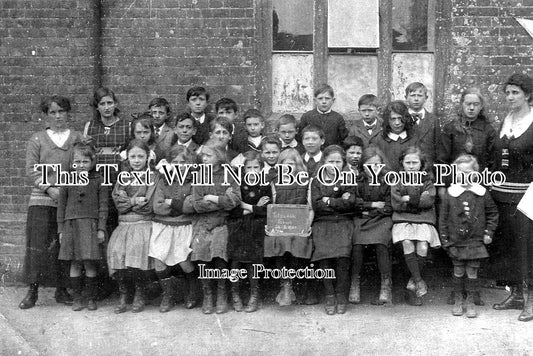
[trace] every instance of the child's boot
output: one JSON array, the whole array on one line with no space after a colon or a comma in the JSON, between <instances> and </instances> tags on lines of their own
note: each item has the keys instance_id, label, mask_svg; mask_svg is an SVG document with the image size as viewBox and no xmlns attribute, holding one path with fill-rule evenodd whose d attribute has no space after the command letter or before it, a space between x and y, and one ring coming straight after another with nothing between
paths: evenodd
<instances>
[{"instance_id":1,"label":"child's boot","mask_svg":"<svg viewBox=\"0 0 533 356\"><path fill-rule=\"evenodd\" d=\"M352 279L350 288L349 293L349 302L355 304L359 304L360 302L360 278L358 274L357 276L353 276Z\"/></svg>"},{"instance_id":2,"label":"child's boot","mask_svg":"<svg viewBox=\"0 0 533 356\"><path fill-rule=\"evenodd\" d=\"M335 295L326 295L325 308L327 315L332 315L336 314L336 302Z\"/></svg>"},{"instance_id":3,"label":"child's boot","mask_svg":"<svg viewBox=\"0 0 533 356\"><path fill-rule=\"evenodd\" d=\"M304 281L305 289L305 302L304 300L305 305L315 305L319 303L318 294L319 284L320 283L316 280L309 279L311 280L306 280ZM296 294L292 293L291 296L291 301L295 301L296 300L295 295ZM291 291L292 289L292 281L291 283ZM294 294L293 298L292 294Z\"/></svg>"},{"instance_id":4,"label":"child's boot","mask_svg":"<svg viewBox=\"0 0 533 356\"><path fill-rule=\"evenodd\" d=\"M511 285L511 295L504 300L500 303L493 304L493 309L498 310L518 309L519 310L523 308L524 304L523 287L521 283L517 283L519 284Z\"/></svg>"},{"instance_id":5,"label":"child's boot","mask_svg":"<svg viewBox=\"0 0 533 356\"><path fill-rule=\"evenodd\" d=\"M232 297L233 307L236 312L242 312L244 308L240 295L240 287L239 289L240 283L241 282L237 281L231 283L231 291Z\"/></svg>"},{"instance_id":6,"label":"child's boot","mask_svg":"<svg viewBox=\"0 0 533 356\"><path fill-rule=\"evenodd\" d=\"M22 309L28 309L34 307L36 302L38 298L38 285L37 283L33 283L29 285L29 288L27 294L23 300L19 303L19 308Z\"/></svg>"},{"instance_id":7,"label":"child's boot","mask_svg":"<svg viewBox=\"0 0 533 356\"><path fill-rule=\"evenodd\" d=\"M392 281L390 276L388 275L382 275L381 280L381 285L379 297L378 302L379 305L392 305Z\"/></svg>"},{"instance_id":8,"label":"child's boot","mask_svg":"<svg viewBox=\"0 0 533 356\"><path fill-rule=\"evenodd\" d=\"M452 315L457 316L461 316L464 314L463 301L463 278L458 278L460 277L453 276L453 281L452 279L454 291L453 289L454 295L454 304L452 308Z\"/></svg>"},{"instance_id":9,"label":"child's boot","mask_svg":"<svg viewBox=\"0 0 533 356\"><path fill-rule=\"evenodd\" d=\"M145 297L146 283L146 279L144 271L140 270L135 270L135 293L133 302L132 307L132 312L135 313L142 312L145 307Z\"/></svg>"},{"instance_id":10,"label":"child's boot","mask_svg":"<svg viewBox=\"0 0 533 356\"><path fill-rule=\"evenodd\" d=\"M97 277L86 277L85 282L86 280L85 289L85 296L87 303L87 307L89 311L92 311L97 310L96 298L98 287L97 281Z\"/></svg>"},{"instance_id":11,"label":"child's boot","mask_svg":"<svg viewBox=\"0 0 533 356\"><path fill-rule=\"evenodd\" d=\"M207 279L201 279L203 294L202 312L205 314L212 314L214 311L214 305L213 307L214 298L213 291L211 285L211 280Z\"/></svg>"},{"instance_id":12,"label":"child's boot","mask_svg":"<svg viewBox=\"0 0 533 356\"><path fill-rule=\"evenodd\" d=\"M73 290L74 300L72 307L73 312L74 311L79 311L83 310L86 306L82 293L82 285L83 281L81 276L77 276L79 277L71 277L71 285Z\"/></svg>"},{"instance_id":13,"label":"child's boot","mask_svg":"<svg viewBox=\"0 0 533 356\"><path fill-rule=\"evenodd\" d=\"M216 312L218 314L222 314L227 312L228 310L227 294L226 287L226 280L224 279L221 279L217 280L217 291Z\"/></svg>"},{"instance_id":14,"label":"child's boot","mask_svg":"<svg viewBox=\"0 0 533 356\"><path fill-rule=\"evenodd\" d=\"M531 280L530 282L527 289L528 289L527 298L526 302L524 303L524 307L518 319L520 321L527 322L533 320L533 284Z\"/></svg>"},{"instance_id":15,"label":"child's boot","mask_svg":"<svg viewBox=\"0 0 533 356\"><path fill-rule=\"evenodd\" d=\"M289 279L283 279L281 282L281 289L277 296L276 297L276 302L281 306L286 306L291 305L294 300L296 299L295 296L294 292L292 291L291 280Z\"/></svg>"},{"instance_id":16,"label":"child's boot","mask_svg":"<svg viewBox=\"0 0 533 356\"><path fill-rule=\"evenodd\" d=\"M245 312L254 312L258 310L259 298L259 289L258 280L252 278L250 281L251 288L251 292L249 301L247 307L245 308Z\"/></svg>"},{"instance_id":17,"label":"child's boot","mask_svg":"<svg viewBox=\"0 0 533 356\"><path fill-rule=\"evenodd\" d=\"M126 276L126 271L124 270L118 270L116 273L116 278L118 286L119 294L120 294L119 299L119 304L115 307L114 312L116 314L124 313L126 311L127 307L128 292Z\"/></svg>"},{"instance_id":18,"label":"child's boot","mask_svg":"<svg viewBox=\"0 0 533 356\"><path fill-rule=\"evenodd\" d=\"M416 295L419 299L420 298L427 294L428 290L427 289L427 285L424 280L421 279L420 281L416 282Z\"/></svg>"},{"instance_id":19,"label":"child's boot","mask_svg":"<svg viewBox=\"0 0 533 356\"><path fill-rule=\"evenodd\" d=\"M338 314L345 314L347 309L347 305L348 301L347 302L346 296L344 292L340 293L337 293L336 298L337 303L336 312Z\"/></svg>"},{"instance_id":20,"label":"child's boot","mask_svg":"<svg viewBox=\"0 0 533 356\"><path fill-rule=\"evenodd\" d=\"M187 294L185 298L185 308L188 309L192 309L196 307L197 305L197 301L198 279L198 274L196 270L193 270L195 271L189 273L185 273L185 275L187 282L188 286L188 290Z\"/></svg>"},{"instance_id":21,"label":"child's boot","mask_svg":"<svg viewBox=\"0 0 533 356\"><path fill-rule=\"evenodd\" d=\"M477 316L477 312L475 308L474 299L474 294L476 290L477 292L478 286L478 281L477 279L473 279L467 278L465 284L467 293L466 304L466 316L469 318L476 318Z\"/></svg>"},{"instance_id":22,"label":"child's boot","mask_svg":"<svg viewBox=\"0 0 533 356\"><path fill-rule=\"evenodd\" d=\"M168 278L160 279L160 284L163 291L160 305L159 310L161 313L165 313L171 310L174 304L173 296L175 281L173 276Z\"/></svg>"}]
</instances>

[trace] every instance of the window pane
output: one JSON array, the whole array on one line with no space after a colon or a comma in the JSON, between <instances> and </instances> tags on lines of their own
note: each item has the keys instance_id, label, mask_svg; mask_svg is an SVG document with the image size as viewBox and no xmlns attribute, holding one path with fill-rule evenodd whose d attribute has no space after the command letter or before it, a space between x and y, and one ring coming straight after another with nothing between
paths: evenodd
<instances>
[{"instance_id":1,"label":"window pane","mask_svg":"<svg viewBox=\"0 0 533 356\"><path fill-rule=\"evenodd\" d=\"M379 48L379 0L328 0L328 47L333 48L337 47L352 48Z\"/></svg>"},{"instance_id":2,"label":"window pane","mask_svg":"<svg viewBox=\"0 0 533 356\"><path fill-rule=\"evenodd\" d=\"M392 55L392 94L393 100L405 100L405 89L411 82L421 82L428 88L428 98L425 104L425 108L432 112L433 108L434 75L434 55L431 53L396 53Z\"/></svg>"},{"instance_id":3,"label":"window pane","mask_svg":"<svg viewBox=\"0 0 533 356\"><path fill-rule=\"evenodd\" d=\"M313 51L313 27L314 1L310 0L273 0L273 50L302 51Z\"/></svg>"},{"instance_id":4,"label":"window pane","mask_svg":"<svg viewBox=\"0 0 533 356\"><path fill-rule=\"evenodd\" d=\"M272 57L272 83L273 91L272 106L273 112L291 112L302 113L313 108L313 54L274 54Z\"/></svg>"},{"instance_id":5,"label":"window pane","mask_svg":"<svg viewBox=\"0 0 533 356\"><path fill-rule=\"evenodd\" d=\"M393 0L392 17L392 24L393 50L407 50L424 51L429 50L433 47L428 44L429 40L428 31L428 0Z\"/></svg>"},{"instance_id":6,"label":"window pane","mask_svg":"<svg viewBox=\"0 0 533 356\"><path fill-rule=\"evenodd\" d=\"M330 55L328 58L328 83L334 88L336 100L333 109L344 114L357 112L358 108L357 104L359 97L365 94L377 94L378 61L376 56L360 56L338 55Z\"/></svg>"}]
</instances>

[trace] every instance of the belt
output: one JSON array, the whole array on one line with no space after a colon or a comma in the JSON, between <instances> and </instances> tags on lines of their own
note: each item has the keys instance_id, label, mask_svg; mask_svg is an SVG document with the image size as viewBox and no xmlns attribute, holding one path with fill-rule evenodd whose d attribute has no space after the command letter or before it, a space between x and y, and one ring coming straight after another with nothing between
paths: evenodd
<instances>
[{"instance_id":1,"label":"belt","mask_svg":"<svg viewBox=\"0 0 533 356\"><path fill-rule=\"evenodd\" d=\"M120 153L120 147L100 147L98 148L97 149L97 154L112 155L116 155Z\"/></svg>"}]
</instances>

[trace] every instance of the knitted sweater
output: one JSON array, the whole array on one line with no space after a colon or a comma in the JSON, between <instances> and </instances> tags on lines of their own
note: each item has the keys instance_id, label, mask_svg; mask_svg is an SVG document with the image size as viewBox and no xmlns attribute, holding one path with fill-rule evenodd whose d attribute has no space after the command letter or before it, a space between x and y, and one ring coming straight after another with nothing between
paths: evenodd
<instances>
[{"instance_id":1,"label":"knitted sweater","mask_svg":"<svg viewBox=\"0 0 533 356\"><path fill-rule=\"evenodd\" d=\"M60 164L63 171L69 171L71 149L74 143L81 141L81 133L71 130L68 139L62 147L58 147L51 139L45 129L32 135L27 145L26 160L26 173L32 182L33 186L29 202L29 206L48 206L57 207L57 201L53 200L45 191L50 187L56 185L56 172L51 169L48 169L47 179L49 184L42 186L42 169L34 170L34 164Z\"/></svg>"},{"instance_id":2,"label":"knitted sweater","mask_svg":"<svg viewBox=\"0 0 533 356\"><path fill-rule=\"evenodd\" d=\"M301 137L301 132L307 125L312 125L320 127L324 131L325 137L324 136L325 142L323 146L326 147L333 144L342 145L343 140L348 136L348 131L343 116L335 111L331 111L326 114L319 113L316 109L314 109L303 114L300 121L299 130Z\"/></svg>"},{"instance_id":3,"label":"knitted sweater","mask_svg":"<svg viewBox=\"0 0 533 356\"><path fill-rule=\"evenodd\" d=\"M435 202L436 190L431 179L427 178L423 182L423 186L406 185L398 184L391 187L391 200L393 211L392 219L394 223L410 223L427 224L436 225L436 216L434 202ZM410 198L408 202L402 202L401 197L406 195Z\"/></svg>"}]
</instances>

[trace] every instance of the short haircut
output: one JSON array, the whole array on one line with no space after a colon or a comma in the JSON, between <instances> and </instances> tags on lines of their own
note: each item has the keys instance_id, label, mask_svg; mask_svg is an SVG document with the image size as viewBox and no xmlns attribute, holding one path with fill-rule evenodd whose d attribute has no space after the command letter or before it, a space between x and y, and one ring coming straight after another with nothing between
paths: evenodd
<instances>
[{"instance_id":1,"label":"short haircut","mask_svg":"<svg viewBox=\"0 0 533 356\"><path fill-rule=\"evenodd\" d=\"M198 86L196 86L189 89L186 94L186 99L187 103L189 101L191 97L195 96L199 96L203 95L206 97L206 101L209 101L210 96L206 89L204 87Z\"/></svg>"},{"instance_id":2,"label":"short haircut","mask_svg":"<svg viewBox=\"0 0 533 356\"><path fill-rule=\"evenodd\" d=\"M402 116L401 119L405 126L404 128L409 136L411 135L411 129L413 125L413 121L411 116L409 113L408 108L404 101L398 100L393 101L387 105L383 113L383 130L382 134L385 138L392 130L390 124L391 113L394 112Z\"/></svg>"},{"instance_id":3,"label":"short haircut","mask_svg":"<svg viewBox=\"0 0 533 356\"><path fill-rule=\"evenodd\" d=\"M366 148L363 150L361 158L359 162L359 169L362 173L364 169L364 164L369 160L374 157L376 157L380 158L382 164L384 164L388 167L388 161L386 157L382 151L376 146L374 145L370 145L370 146ZM380 173L380 175L385 173L383 169Z\"/></svg>"},{"instance_id":4,"label":"short haircut","mask_svg":"<svg viewBox=\"0 0 533 356\"><path fill-rule=\"evenodd\" d=\"M377 96L373 94L365 94L361 96L358 101L358 107L362 106L363 105L371 105L376 107L377 108L378 107L378 103Z\"/></svg>"},{"instance_id":5,"label":"short haircut","mask_svg":"<svg viewBox=\"0 0 533 356\"><path fill-rule=\"evenodd\" d=\"M341 146L337 145L330 145L324 149L322 156L322 161L324 162L325 160L330 154L335 153L339 153L341 156L345 165L346 161L346 153L344 149Z\"/></svg>"},{"instance_id":6,"label":"short haircut","mask_svg":"<svg viewBox=\"0 0 533 356\"><path fill-rule=\"evenodd\" d=\"M505 83L503 89L504 93L508 85L513 85L519 87L525 94L530 96L528 101L531 105L533 102L533 79L529 76L525 74L519 73L515 73L510 76Z\"/></svg>"},{"instance_id":7,"label":"short haircut","mask_svg":"<svg viewBox=\"0 0 533 356\"><path fill-rule=\"evenodd\" d=\"M259 118L264 124L264 118L260 111L256 109L248 109L243 115L243 120L245 124L247 122L245 121L249 118Z\"/></svg>"},{"instance_id":8,"label":"short haircut","mask_svg":"<svg viewBox=\"0 0 533 356\"><path fill-rule=\"evenodd\" d=\"M277 135L267 135L263 140L262 145L262 149L264 149L265 148L267 144L272 144L277 146L280 151L281 151L282 144L281 141Z\"/></svg>"},{"instance_id":9,"label":"short haircut","mask_svg":"<svg viewBox=\"0 0 533 356\"><path fill-rule=\"evenodd\" d=\"M302 139L303 139L306 133L314 133L318 134L321 139L324 139L325 135L325 134L322 128L319 127L314 125L309 125L305 127L304 127L301 134Z\"/></svg>"},{"instance_id":10,"label":"short haircut","mask_svg":"<svg viewBox=\"0 0 533 356\"><path fill-rule=\"evenodd\" d=\"M307 168L304 162L303 161L302 157L296 149L290 148L285 150L281 152L277 162L279 163L277 164L284 164L283 162L290 159L294 161L295 163L296 168L296 172L306 171L307 173Z\"/></svg>"},{"instance_id":11,"label":"short haircut","mask_svg":"<svg viewBox=\"0 0 533 356\"><path fill-rule=\"evenodd\" d=\"M232 135L233 135L233 124L225 117L222 116L218 116L210 122L210 132L214 132L215 129L217 124L221 126L225 129Z\"/></svg>"},{"instance_id":12,"label":"short haircut","mask_svg":"<svg viewBox=\"0 0 533 356\"><path fill-rule=\"evenodd\" d=\"M364 146L364 143L361 137L357 136L349 136L344 140L343 145L343 146L346 151L350 149L353 146L357 146L362 148L363 150Z\"/></svg>"},{"instance_id":13,"label":"short haircut","mask_svg":"<svg viewBox=\"0 0 533 356\"><path fill-rule=\"evenodd\" d=\"M329 85L324 83L315 88L314 93L314 97L316 97L321 94L326 93L330 94L333 98L334 96L334 92L333 88Z\"/></svg>"},{"instance_id":14,"label":"short haircut","mask_svg":"<svg viewBox=\"0 0 533 356\"><path fill-rule=\"evenodd\" d=\"M471 163L475 171L479 171L479 164L475 156L468 154L460 154L453 162L454 165L465 164Z\"/></svg>"},{"instance_id":15,"label":"short haircut","mask_svg":"<svg viewBox=\"0 0 533 356\"><path fill-rule=\"evenodd\" d=\"M412 82L406 87L405 91L405 95L408 96L410 93L415 91L419 89L423 89L427 97L427 90L426 86L422 83L418 82Z\"/></svg>"},{"instance_id":16,"label":"short haircut","mask_svg":"<svg viewBox=\"0 0 533 356\"><path fill-rule=\"evenodd\" d=\"M96 165L96 152L95 147L89 144L78 142L73 145L71 153L71 163L73 163L74 155L76 152L81 154L84 157L89 157L93 166L91 170L94 170Z\"/></svg>"},{"instance_id":17,"label":"short haircut","mask_svg":"<svg viewBox=\"0 0 533 356\"><path fill-rule=\"evenodd\" d=\"M148 141L148 145L152 145L155 141L155 130L152 122L153 118L151 114L146 112L136 116L134 116L134 118L131 123L130 128L130 135L132 140L135 139L135 129L137 125L137 124L141 124L142 127L149 129L151 133L150 138Z\"/></svg>"},{"instance_id":18,"label":"short haircut","mask_svg":"<svg viewBox=\"0 0 533 356\"><path fill-rule=\"evenodd\" d=\"M195 163L196 161L196 155L190 150L186 147L182 145L175 145L171 147L166 156L166 158L169 163L171 162L177 157L181 155L185 158L186 163Z\"/></svg>"},{"instance_id":19,"label":"short haircut","mask_svg":"<svg viewBox=\"0 0 533 356\"><path fill-rule=\"evenodd\" d=\"M48 114L49 109L52 103L55 103L60 107L67 112L71 112L71 107L70 100L63 96L55 95L53 96L44 98L41 102L40 104L40 108L42 112Z\"/></svg>"},{"instance_id":20,"label":"short haircut","mask_svg":"<svg viewBox=\"0 0 533 356\"><path fill-rule=\"evenodd\" d=\"M234 111L235 113L238 112L238 108L237 104L233 99L229 98L222 98L217 101L215 105L215 109L217 113L221 109L229 110L229 109Z\"/></svg>"},{"instance_id":21,"label":"short haircut","mask_svg":"<svg viewBox=\"0 0 533 356\"><path fill-rule=\"evenodd\" d=\"M411 145L404 149L402 151L399 157L399 160L400 166L403 166L403 161L405 157L406 156L412 154L416 155L419 157L421 165L421 170L426 171L428 171L427 162L428 164L428 159L426 154L425 153L419 146L415 145Z\"/></svg>"},{"instance_id":22,"label":"short haircut","mask_svg":"<svg viewBox=\"0 0 533 356\"><path fill-rule=\"evenodd\" d=\"M187 112L181 114L176 117L176 127L178 123L187 120L191 120L193 125L193 127L197 128L199 125L198 121L189 113Z\"/></svg>"},{"instance_id":23,"label":"short haircut","mask_svg":"<svg viewBox=\"0 0 533 356\"><path fill-rule=\"evenodd\" d=\"M296 119L293 115L289 114L283 114L279 119L276 124L276 128L279 129L281 125L285 125L290 124L294 125L295 128L297 128L298 123Z\"/></svg>"},{"instance_id":24,"label":"short haircut","mask_svg":"<svg viewBox=\"0 0 533 356\"><path fill-rule=\"evenodd\" d=\"M161 97L157 97L157 98L152 99L148 105L148 107L149 109L155 106L156 107L165 107L167 115L171 111L170 104L165 98Z\"/></svg>"}]
</instances>

